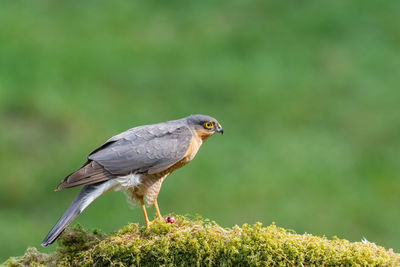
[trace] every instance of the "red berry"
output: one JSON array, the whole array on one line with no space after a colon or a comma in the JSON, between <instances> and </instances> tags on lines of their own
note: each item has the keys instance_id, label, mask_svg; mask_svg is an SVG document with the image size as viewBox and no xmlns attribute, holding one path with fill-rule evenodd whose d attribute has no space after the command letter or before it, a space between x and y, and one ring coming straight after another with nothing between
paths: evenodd
<instances>
[{"instance_id":1,"label":"red berry","mask_svg":"<svg viewBox=\"0 0 400 267\"><path fill-rule=\"evenodd\" d=\"M165 222L167 223L171 223L171 224L175 223L175 218L172 216L168 216L165 218Z\"/></svg>"}]
</instances>

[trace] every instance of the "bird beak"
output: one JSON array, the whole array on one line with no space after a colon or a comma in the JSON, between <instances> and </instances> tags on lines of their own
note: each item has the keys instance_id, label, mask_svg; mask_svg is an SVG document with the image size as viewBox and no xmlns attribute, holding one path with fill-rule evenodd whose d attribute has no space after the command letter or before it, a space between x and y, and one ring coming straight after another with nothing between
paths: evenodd
<instances>
[{"instance_id":1,"label":"bird beak","mask_svg":"<svg viewBox=\"0 0 400 267\"><path fill-rule=\"evenodd\" d=\"M222 129L221 125L218 124L217 129L216 127L216 132L223 134L223 127Z\"/></svg>"}]
</instances>

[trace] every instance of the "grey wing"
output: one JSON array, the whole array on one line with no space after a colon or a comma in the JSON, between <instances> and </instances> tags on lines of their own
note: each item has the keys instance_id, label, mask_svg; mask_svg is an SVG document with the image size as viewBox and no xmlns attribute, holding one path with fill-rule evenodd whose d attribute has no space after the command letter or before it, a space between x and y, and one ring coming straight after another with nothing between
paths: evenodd
<instances>
[{"instance_id":1,"label":"grey wing","mask_svg":"<svg viewBox=\"0 0 400 267\"><path fill-rule=\"evenodd\" d=\"M124 132L111 138L101 146L89 154L87 162L80 168L76 171L69 175L57 186L56 190L82 185L92 184L112 179L118 176L128 174L132 172L146 172L150 174L160 172L166 169L183 158L190 144L192 137L192 133L190 129L184 125L169 122L159 124L137 127Z\"/></svg>"},{"instance_id":2,"label":"grey wing","mask_svg":"<svg viewBox=\"0 0 400 267\"><path fill-rule=\"evenodd\" d=\"M97 162L100 165L108 172L114 175L124 175L132 172L151 173L161 172L169 167L183 158L190 144L192 137L192 132L187 126L183 125L178 127L171 125L160 124L158 125L152 125L135 128L120 135L118 140L110 139L111 143L98 150L96 150L88 156L88 160Z\"/></svg>"},{"instance_id":3,"label":"grey wing","mask_svg":"<svg viewBox=\"0 0 400 267\"><path fill-rule=\"evenodd\" d=\"M98 183L104 181L114 178L116 177L110 173L106 170L100 165L94 161L87 161L83 166L63 179L63 180L56 188L56 190L60 190L60 189L73 187L83 185Z\"/></svg>"}]
</instances>

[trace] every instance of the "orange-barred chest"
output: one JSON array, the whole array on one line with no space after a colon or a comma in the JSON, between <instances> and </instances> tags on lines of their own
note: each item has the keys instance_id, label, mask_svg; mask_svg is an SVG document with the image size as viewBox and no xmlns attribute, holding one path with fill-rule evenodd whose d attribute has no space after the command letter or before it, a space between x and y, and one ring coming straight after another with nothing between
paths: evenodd
<instances>
[{"instance_id":1,"label":"orange-barred chest","mask_svg":"<svg viewBox=\"0 0 400 267\"><path fill-rule=\"evenodd\" d=\"M149 204L152 204L157 197L164 179L175 170L179 169L188 163L194 158L203 142L204 138L203 140L200 136L193 137L183 158L179 161L167 169L161 172L152 174L142 174L141 178L141 182L136 188L132 188L130 192L132 199L137 199L144 196Z\"/></svg>"}]
</instances>

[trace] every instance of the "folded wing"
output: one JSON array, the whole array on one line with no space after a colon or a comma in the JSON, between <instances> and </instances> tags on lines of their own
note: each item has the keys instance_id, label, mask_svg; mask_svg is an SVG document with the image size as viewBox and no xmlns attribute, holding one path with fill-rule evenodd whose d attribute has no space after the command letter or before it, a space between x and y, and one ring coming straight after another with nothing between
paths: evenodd
<instances>
[{"instance_id":1,"label":"folded wing","mask_svg":"<svg viewBox=\"0 0 400 267\"><path fill-rule=\"evenodd\" d=\"M89 154L87 162L79 169L65 178L56 189L60 189L77 186L97 183L134 172L147 173L153 173L160 172L168 168L183 158L189 146L192 136L191 130L186 125L169 125L165 123L143 126L131 129L116 136L110 139L104 144Z\"/></svg>"}]
</instances>

